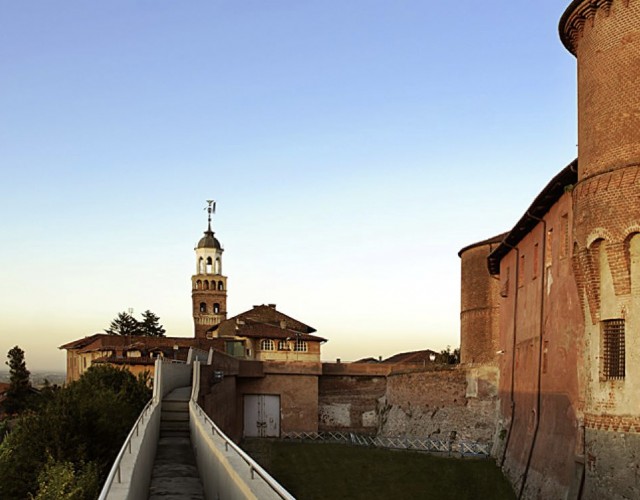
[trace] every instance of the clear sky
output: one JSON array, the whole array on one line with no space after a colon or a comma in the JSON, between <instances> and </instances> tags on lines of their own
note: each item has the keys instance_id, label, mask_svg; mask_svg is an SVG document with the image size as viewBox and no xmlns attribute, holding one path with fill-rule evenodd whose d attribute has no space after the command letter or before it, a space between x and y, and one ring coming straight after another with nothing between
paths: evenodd
<instances>
[{"instance_id":1,"label":"clear sky","mask_svg":"<svg viewBox=\"0 0 640 500\"><path fill-rule=\"evenodd\" d=\"M60 344L103 330L119 311L152 309L172 336L193 336L189 277L195 270L194 246L206 227L205 199L218 200L213 230L225 247L222 272L229 277L228 309L231 316L262 303L277 303L278 309L316 328L327 341L322 358L348 360L459 344L459 248L510 229L547 181L576 156L576 64L559 40L556 25L569 0L455 0L222 0L0 1L0 359L17 343L24 349L30 369L63 369L64 357Z\"/></svg>"}]
</instances>

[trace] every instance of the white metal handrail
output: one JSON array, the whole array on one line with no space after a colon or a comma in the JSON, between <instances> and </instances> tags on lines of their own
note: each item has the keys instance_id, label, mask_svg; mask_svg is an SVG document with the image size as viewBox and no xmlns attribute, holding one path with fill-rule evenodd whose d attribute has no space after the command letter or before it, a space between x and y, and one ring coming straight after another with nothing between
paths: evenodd
<instances>
[{"instance_id":1,"label":"white metal handrail","mask_svg":"<svg viewBox=\"0 0 640 500\"><path fill-rule=\"evenodd\" d=\"M196 402L192 400L191 403L197 411L199 417L203 419L209 427L212 436L218 435L224 442L226 452L230 448L248 465L252 480L256 474L262 478L277 495L286 500L295 500L295 498L283 487L266 471L229 438L225 435Z\"/></svg>"},{"instance_id":2,"label":"white metal handrail","mask_svg":"<svg viewBox=\"0 0 640 500\"><path fill-rule=\"evenodd\" d=\"M140 425L144 424L144 420L147 414L156 403L153 398L151 398L141 412L126 439L116 458L97 500L106 500L107 496L114 481L117 476L117 482L121 484L121 472L120 468L121 462L127 450L130 454L132 450L131 445L132 438L139 435L139 429Z\"/></svg>"}]
</instances>

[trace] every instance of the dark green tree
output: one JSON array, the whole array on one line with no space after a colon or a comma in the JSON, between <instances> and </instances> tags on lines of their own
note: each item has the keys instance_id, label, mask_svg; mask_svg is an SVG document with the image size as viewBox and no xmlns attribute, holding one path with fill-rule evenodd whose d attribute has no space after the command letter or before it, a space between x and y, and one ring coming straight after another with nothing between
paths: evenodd
<instances>
[{"instance_id":1,"label":"dark green tree","mask_svg":"<svg viewBox=\"0 0 640 500\"><path fill-rule=\"evenodd\" d=\"M159 323L160 319L159 317L149 310L146 310L142 315L142 320L139 324L143 335L153 337L164 337L166 332L163 326Z\"/></svg>"},{"instance_id":2,"label":"dark green tree","mask_svg":"<svg viewBox=\"0 0 640 500\"><path fill-rule=\"evenodd\" d=\"M147 384L149 377L136 377L128 371L105 365L91 366L80 379L52 393L47 401L33 412L24 413L0 445L0 499L43 498L94 498L95 483L101 484L129 431L151 394ZM74 486L83 486L79 492Z\"/></svg>"},{"instance_id":3,"label":"dark green tree","mask_svg":"<svg viewBox=\"0 0 640 500\"><path fill-rule=\"evenodd\" d=\"M31 397L30 371L26 368L26 363L24 357L24 351L18 346L14 346L7 354L8 361L6 363L10 369L10 386L6 394L6 398L3 403L4 410L9 414L16 414L21 412L29 406Z\"/></svg>"},{"instance_id":4,"label":"dark green tree","mask_svg":"<svg viewBox=\"0 0 640 500\"><path fill-rule=\"evenodd\" d=\"M131 315L125 312L121 312L111 323L108 329L104 329L106 333L114 335L127 335L134 336L141 335L141 330L139 322Z\"/></svg>"},{"instance_id":5,"label":"dark green tree","mask_svg":"<svg viewBox=\"0 0 640 500\"><path fill-rule=\"evenodd\" d=\"M81 500L94 499L98 497L101 489L99 471L95 462L75 464L71 462L56 462L50 457L38 477L38 491L32 500Z\"/></svg>"},{"instance_id":6,"label":"dark green tree","mask_svg":"<svg viewBox=\"0 0 640 500\"><path fill-rule=\"evenodd\" d=\"M441 351L438 357L438 362L445 364L456 364L460 363L460 349L456 348L452 350L450 346L447 346L447 348Z\"/></svg>"}]
</instances>

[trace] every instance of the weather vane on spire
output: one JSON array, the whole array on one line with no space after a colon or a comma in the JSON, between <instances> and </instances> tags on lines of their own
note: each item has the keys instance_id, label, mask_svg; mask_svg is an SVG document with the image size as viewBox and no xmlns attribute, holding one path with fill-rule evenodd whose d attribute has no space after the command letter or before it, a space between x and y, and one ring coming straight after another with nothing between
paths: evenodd
<instances>
[{"instance_id":1,"label":"weather vane on spire","mask_svg":"<svg viewBox=\"0 0 640 500\"><path fill-rule=\"evenodd\" d=\"M208 205L205 209L208 211L208 230L211 231L211 217L215 212L216 206L216 202L213 200L206 200Z\"/></svg>"}]
</instances>

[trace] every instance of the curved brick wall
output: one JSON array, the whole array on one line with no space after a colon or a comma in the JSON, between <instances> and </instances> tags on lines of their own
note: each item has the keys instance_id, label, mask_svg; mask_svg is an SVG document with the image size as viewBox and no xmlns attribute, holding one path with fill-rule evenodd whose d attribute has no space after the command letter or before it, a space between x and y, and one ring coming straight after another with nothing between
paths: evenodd
<instances>
[{"instance_id":1,"label":"curved brick wall","mask_svg":"<svg viewBox=\"0 0 640 500\"><path fill-rule=\"evenodd\" d=\"M560 25L561 38L569 50L576 55L578 64L578 136L579 180L574 193L574 238L577 244L574 258L580 259L582 276L589 295L598 295L588 287L596 287L600 284L589 279L590 271L584 264L590 261L588 246L598 237L604 240L613 278L616 295L624 295L630 292L629 274L625 243L629 235L637 231L640 218L640 148L640 0L575 0L563 15ZM592 321L598 320L598 311L592 311Z\"/></svg>"},{"instance_id":2,"label":"curved brick wall","mask_svg":"<svg viewBox=\"0 0 640 500\"><path fill-rule=\"evenodd\" d=\"M460 252L461 262L461 311L460 315L461 327L460 335L461 363L483 363L493 361L497 350L499 281L490 276L487 265L487 259L490 252L496 247L498 243L481 243L475 246L468 247Z\"/></svg>"},{"instance_id":3,"label":"curved brick wall","mask_svg":"<svg viewBox=\"0 0 640 500\"><path fill-rule=\"evenodd\" d=\"M637 89L640 85L640 2L636 0L584 0L580 2L573 2L563 17L560 28L562 38L569 49L578 57L578 118L579 178L583 179L608 170L640 162L640 94Z\"/></svg>"}]
</instances>

